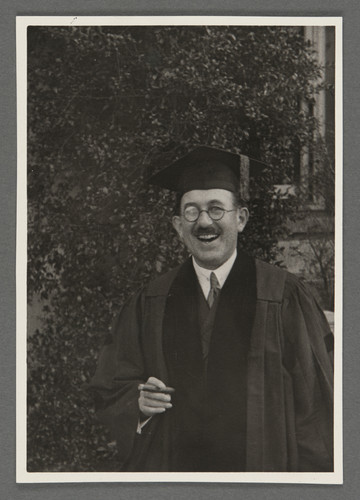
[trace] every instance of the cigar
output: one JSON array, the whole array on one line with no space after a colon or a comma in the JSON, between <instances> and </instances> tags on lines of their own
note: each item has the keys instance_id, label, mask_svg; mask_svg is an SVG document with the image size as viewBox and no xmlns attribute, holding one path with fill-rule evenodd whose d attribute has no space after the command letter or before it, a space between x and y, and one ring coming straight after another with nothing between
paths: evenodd
<instances>
[{"instance_id":1,"label":"cigar","mask_svg":"<svg viewBox=\"0 0 360 500\"><path fill-rule=\"evenodd\" d=\"M138 389L139 391L142 390L149 392L156 393L156 392L160 393L171 394L175 392L175 388L171 387L160 388L152 384L139 384Z\"/></svg>"}]
</instances>

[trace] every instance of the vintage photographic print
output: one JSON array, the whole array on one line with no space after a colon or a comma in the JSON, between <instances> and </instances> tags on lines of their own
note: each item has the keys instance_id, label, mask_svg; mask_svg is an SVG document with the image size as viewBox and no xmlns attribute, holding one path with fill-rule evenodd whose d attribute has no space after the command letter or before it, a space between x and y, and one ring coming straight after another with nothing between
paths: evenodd
<instances>
[{"instance_id":1,"label":"vintage photographic print","mask_svg":"<svg viewBox=\"0 0 360 500\"><path fill-rule=\"evenodd\" d=\"M342 483L342 40L342 19L333 17L17 17L18 175L17 264L17 482L92 482L96 481Z\"/></svg>"}]
</instances>

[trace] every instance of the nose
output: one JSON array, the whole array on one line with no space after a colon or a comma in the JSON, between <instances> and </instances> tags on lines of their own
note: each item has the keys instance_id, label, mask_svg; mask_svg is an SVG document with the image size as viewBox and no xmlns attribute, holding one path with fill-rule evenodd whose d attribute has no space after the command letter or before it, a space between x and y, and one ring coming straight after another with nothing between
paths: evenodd
<instances>
[{"instance_id":1,"label":"nose","mask_svg":"<svg viewBox=\"0 0 360 500\"><path fill-rule=\"evenodd\" d=\"M197 224L202 227L206 227L213 224L213 221L207 212L205 210L200 212L199 217L197 221Z\"/></svg>"}]
</instances>

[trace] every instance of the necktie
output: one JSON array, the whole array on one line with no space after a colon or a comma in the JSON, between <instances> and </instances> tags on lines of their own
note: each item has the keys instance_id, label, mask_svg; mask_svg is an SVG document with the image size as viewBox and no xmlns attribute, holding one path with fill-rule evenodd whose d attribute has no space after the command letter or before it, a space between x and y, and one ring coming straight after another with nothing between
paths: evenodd
<instances>
[{"instance_id":1,"label":"necktie","mask_svg":"<svg viewBox=\"0 0 360 500\"><path fill-rule=\"evenodd\" d=\"M213 272L210 275L210 285L211 285L209 294L207 300L209 307L211 308L215 300L216 299L220 292L220 286L216 276Z\"/></svg>"}]
</instances>

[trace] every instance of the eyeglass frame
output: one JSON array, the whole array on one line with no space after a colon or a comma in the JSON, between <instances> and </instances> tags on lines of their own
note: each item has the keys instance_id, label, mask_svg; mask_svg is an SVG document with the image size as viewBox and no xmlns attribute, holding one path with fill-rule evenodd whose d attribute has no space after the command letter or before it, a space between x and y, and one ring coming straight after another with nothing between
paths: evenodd
<instances>
[{"instance_id":1,"label":"eyeglass frame","mask_svg":"<svg viewBox=\"0 0 360 500\"><path fill-rule=\"evenodd\" d=\"M200 210L194 205L189 205L191 206L185 208L190 208L194 208L197 209L198 213L196 219L192 220L187 219L187 218L185 214L186 209L183 211L182 215L188 223L189 222L196 222L199 218L202 212L206 212L208 216L212 221L216 221L216 222L220 220L224 217L225 213L232 212L237 210L237 208L229 210L225 209L221 207L215 206L210 207L208 210L202 209L204 210ZM216 219L211 216L210 211L215 208L218 209L222 211L222 216Z\"/></svg>"}]
</instances>

